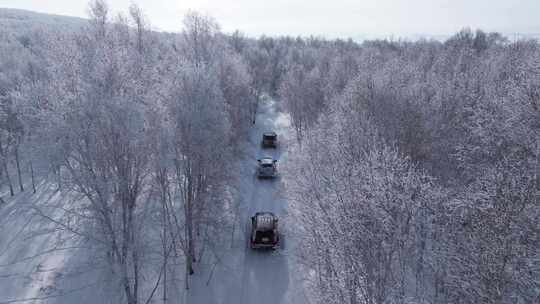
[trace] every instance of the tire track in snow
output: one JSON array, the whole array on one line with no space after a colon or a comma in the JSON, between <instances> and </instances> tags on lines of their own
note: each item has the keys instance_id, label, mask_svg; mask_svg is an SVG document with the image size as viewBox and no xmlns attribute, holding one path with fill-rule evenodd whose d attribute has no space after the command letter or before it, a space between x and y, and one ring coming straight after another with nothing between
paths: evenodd
<instances>
[{"instance_id":1,"label":"tire track in snow","mask_svg":"<svg viewBox=\"0 0 540 304\"><path fill-rule=\"evenodd\" d=\"M280 179L274 180L257 180L254 170L257 159L268 154L278 160L278 171L280 166L280 161L286 152L282 145L277 149L261 149L260 142L262 133L266 131L278 131L278 141L282 134L278 119L275 102L271 100L264 103L261 107L262 112L258 113L255 128L251 131L250 142L253 148L253 173L247 179L251 178L250 185L250 193L245 196L250 198L242 201L248 205L242 206L247 213L242 220L245 228L244 255L243 260L239 303L281 303L284 299L289 287L289 266L287 258L282 249L274 252L264 252L252 251L248 248L249 234L249 219L256 211L269 211L275 213L281 220L286 209L285 202L278 194L282 187Z\"/></svg>"}]
</instances>

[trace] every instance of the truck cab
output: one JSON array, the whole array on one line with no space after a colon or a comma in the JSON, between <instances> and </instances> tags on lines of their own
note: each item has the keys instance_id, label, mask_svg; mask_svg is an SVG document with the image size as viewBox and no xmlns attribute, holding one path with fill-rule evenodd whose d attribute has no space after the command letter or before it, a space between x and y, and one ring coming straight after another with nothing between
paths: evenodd
<instances>
[{"instance_id":1,"label":"truck cab","mask_svg":"<svg viewBox=\"0 0 540 304\"><path fill-rule=\"evenodd\" d=\"M265 148L277 148L277 134L274 132L264 132L262 138L262 147Z\"/></svg>"}]
</instances>

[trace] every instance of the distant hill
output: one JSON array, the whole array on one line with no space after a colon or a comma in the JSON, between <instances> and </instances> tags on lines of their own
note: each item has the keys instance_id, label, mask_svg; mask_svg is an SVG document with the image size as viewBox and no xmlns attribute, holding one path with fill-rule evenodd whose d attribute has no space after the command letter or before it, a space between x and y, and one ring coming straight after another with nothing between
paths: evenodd
<instances>
[{"instance_id":1,"label":"distant hill","mask_svg":"<svg viewBox=\"0 0 540 304\"><path fill-rule=\"evenodd\" d=\"M36 29L43 29L57 31L77 31L81 29L88 23L88 19L68 16L40 13L21 9L5 8L0 8L0 32L8 32L12 34L26 33ZM403 36L366 34L354 35L351 38L359 43L366 40L383 39L388 39L393 40L398 39L402 39L414 41L421 39L444 41L452 36L454 33L434 35L417 33L419 34L411 34ZM511 41L522 39L536 39L540 40L540 27L528 33L521 33L504 31L500 33Z\"/></svg>"},{"instance_id":2,"label":"distant hill","mask_svg":"<svg viewBox=\"0 0 540 304\"><path fill-rule=\"evenodd\" d=\"M24 33L37 28L45 28L49 30L70 31L77 31L87 24L88 20L82 18L65 16L40 13L25 10L8 8L0 8L0 31L5 31L15 33Z\"/></svg>"}]
</instances>

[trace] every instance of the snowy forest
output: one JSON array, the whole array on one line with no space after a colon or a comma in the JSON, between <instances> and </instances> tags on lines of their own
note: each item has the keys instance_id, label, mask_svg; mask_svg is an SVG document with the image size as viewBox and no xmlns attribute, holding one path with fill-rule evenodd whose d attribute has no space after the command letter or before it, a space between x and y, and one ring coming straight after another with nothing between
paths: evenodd
<instances>
[{"instance_id":1,"label":"snowy forest","mask_svg":"<svg viewBox=\"0 0 540 304\"><path fill-rule=\"evenodd\" d=\"M289 156L280 168L281 197L289 202L283 222L288 245L280 252L287 269L300 279L288 281L288 289L302 289L304 303L395 304L424 303L540 303L540 43L536 40L510 40L501 34L465 29L445 41L429 40L332 40L316 37L249 37L240 32L224 33L214 18L193 11L182 18L184 31L176 33L155 32L141 9L133 4L124 14L112 15L103 0L91 1L88 18L78 29L66 30L58 26L0 27L0 303L89 303L244 303L238 297L209 301L185 296L226 280L238 269L217 270L224 264L223 251L244 254L243 223L246 182L246 150L260 111L271 101L289 123L282 148ZM301 303L284 297L277 300L264 299L257 303ZM261 282L271 289L270 279Z\"/></svg>"}]
</instances>

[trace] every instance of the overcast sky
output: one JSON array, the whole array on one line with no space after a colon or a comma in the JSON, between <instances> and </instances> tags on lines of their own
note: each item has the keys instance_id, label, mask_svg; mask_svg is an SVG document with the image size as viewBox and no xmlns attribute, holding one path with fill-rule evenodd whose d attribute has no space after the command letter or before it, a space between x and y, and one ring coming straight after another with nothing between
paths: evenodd
<instances>
[{"instance_id":1,"label":"overcast sky","mask_svg":"<svg viewBox=\"0 0 540 304\"><path fill-rule=\"evenodd\" d=\"M540 34L540 0L108 0L109 6L115 12L126 11L131 2L138 4L143 10L155 29L170 31L180 31L182 16L189 10L196 10L216 18L223 30L228 32L238 29L251 36L265 35L321 35L329 37L409 37L419 35L431 36L452 34L465 27L481 28L487 31L498 31L507 34L519 33L530 34ZM0 7L20 8L41 12L83 17L87 16L88 0L0 0Z\"/></svg>"}]
</instances>

